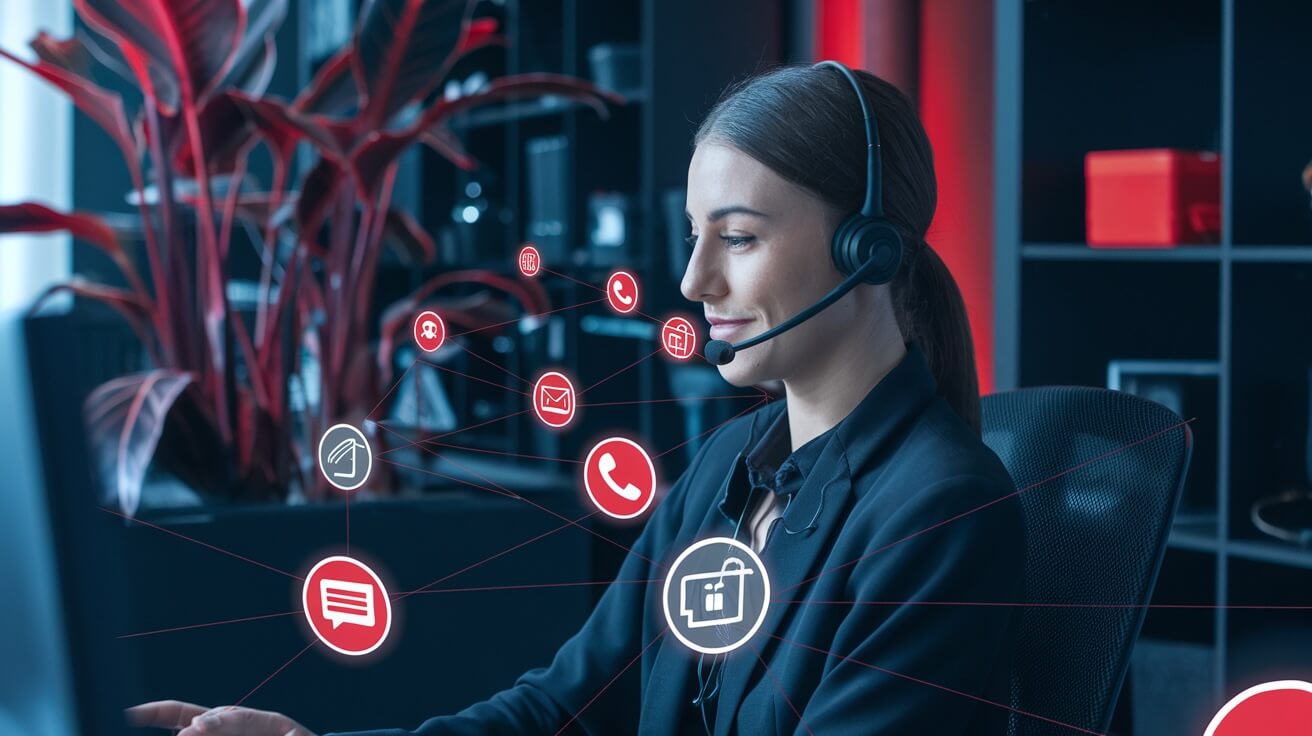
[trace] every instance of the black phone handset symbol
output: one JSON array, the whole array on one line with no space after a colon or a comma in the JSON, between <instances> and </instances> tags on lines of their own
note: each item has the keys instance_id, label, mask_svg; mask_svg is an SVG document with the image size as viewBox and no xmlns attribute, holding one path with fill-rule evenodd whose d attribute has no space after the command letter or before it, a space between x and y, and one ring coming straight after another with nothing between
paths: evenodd
<instances>
[{"instance_id":1,"label":"black phone handset symbol","mask_svg":"<svg viewBox=\"0 0 1312 736\"><path fill-rule=\"evenodd\" d=\"M611 475L618 465L612 453L606 452L600 457L598 468L603 480L612 491L624 499L631 501L637 501L641 495L641 490L631 482L621 486Z\"/></svg>"}]
</instances>

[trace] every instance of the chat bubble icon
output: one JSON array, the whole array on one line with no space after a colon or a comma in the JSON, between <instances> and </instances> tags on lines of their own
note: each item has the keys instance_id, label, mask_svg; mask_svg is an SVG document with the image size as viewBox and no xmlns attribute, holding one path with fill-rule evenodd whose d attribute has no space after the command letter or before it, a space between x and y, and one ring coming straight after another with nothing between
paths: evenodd
<instances>
[{"instance_id":1,"label":"chat bubble icon","mask_svg":"<svg viewBox=\"0 0 1312 736\"><path fill-rule=\"evenodd\" d=\"M371 584L324 578L319 581L322 617L331 622L334 630L346 623L369 627L375 626L374 588Z\"/></svg>"}]
</instances>

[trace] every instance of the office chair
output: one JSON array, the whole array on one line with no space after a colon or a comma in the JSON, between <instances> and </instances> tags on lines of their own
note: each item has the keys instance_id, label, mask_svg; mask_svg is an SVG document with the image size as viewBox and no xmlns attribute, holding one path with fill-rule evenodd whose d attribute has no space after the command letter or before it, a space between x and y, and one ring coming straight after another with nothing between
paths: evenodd
<instances>
[{"instance_id":1,"label":"office chair","mask_svg":"<svg viewBox=\"0 0 1312 736\"><path fill-rule=\"evenodd\" d=\"M1123 392L1089 387L1052 386L1021 389L982 398L982 438L1008 469L1020 494L1026 534L1025 602L1032 603L1131 604L1123 607L1022 606L1016 645L1011 654L1009 694L1011 708L1099 733L1106 733L1134 646L1150 601L1192 453L1192 434L1179 416L1162 405ZM1014 711L1009 714L1007 736L1068 735L1079 732Z\"/></svg>"}]
</instances>

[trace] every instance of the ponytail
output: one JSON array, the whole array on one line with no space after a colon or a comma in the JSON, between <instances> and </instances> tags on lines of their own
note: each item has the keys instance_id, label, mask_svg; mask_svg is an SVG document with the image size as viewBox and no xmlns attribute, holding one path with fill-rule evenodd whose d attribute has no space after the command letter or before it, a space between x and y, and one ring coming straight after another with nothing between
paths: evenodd
<instances>
[{"instance_id":1,"label":"ponytail","mask_svg":"<svg viewBox=\"0 0 1312 736\"><path fill-rule=\"evenodd\" d=\"M979 389L972 335L963 297L951 272L936 252L922 239L910 249L908 263L903 274L892 283L894 310L904 335L920 347L937 384L939 393L978 435L981 431Z\"/></svg>"}]
</instances>

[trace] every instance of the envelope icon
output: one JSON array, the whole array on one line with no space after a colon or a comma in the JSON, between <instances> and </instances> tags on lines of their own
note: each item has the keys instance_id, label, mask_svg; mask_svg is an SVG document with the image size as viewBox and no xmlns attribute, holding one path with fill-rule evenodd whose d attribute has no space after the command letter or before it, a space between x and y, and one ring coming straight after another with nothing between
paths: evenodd
<instances>
[{"instance_id":1,"label":"envelope icon","mask_svg":"<svg viewBox=\"0 0 1312 736\"><path fill-rule=\"evenodd\" d=\"M557 386L541 385L539 407L542 412L565 415L569 415L572 396L572 392L569 386Z\"/></svg>"}]
</instances>

